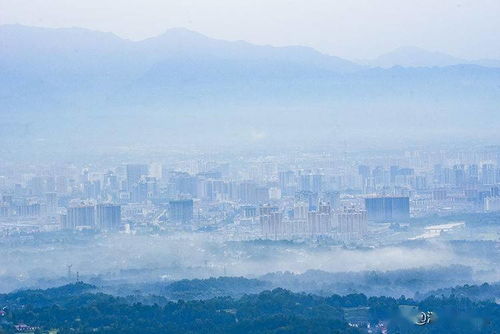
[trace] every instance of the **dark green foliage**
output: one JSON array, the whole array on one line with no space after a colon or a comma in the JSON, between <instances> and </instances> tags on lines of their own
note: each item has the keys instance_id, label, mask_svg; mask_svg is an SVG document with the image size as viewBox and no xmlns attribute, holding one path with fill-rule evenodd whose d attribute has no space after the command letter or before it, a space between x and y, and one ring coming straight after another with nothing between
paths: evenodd
<instances>
[{"instance_id":1,"label":"dark green foliage","mask_svg":"<svg viewBox=\"0 0 500 334\"><path fill-rule=\"evenodd\" d=\"M0 306L7 305L14 307L26 305L43 306L52 305L50 304L61 302L69 297L74 296L81 295L82 293L89 292L96 289L95 286L81 282L65 285L60 287L43 290L39 289L35 290L23 290L7 294L0 294Z\"/></svg>"},{"instance_id":2,"label":"dark green foliage","mask_svg":"<svg viewBox=\"0 0 500 334\"><path fill-rule=\"evenodd\" d=\"M469 299L478 301L483 300L487 300L494 301L500 297L500 283L496 283L492 284L485 283L481 285L467 285L459 286L452 288L448 288L440 289L428 292L424 294L417 294L415 298L422 299L435 295L436 296L452 296L464 298L469 298Z\"/></svg>"},{"instance_id":3,"label":"dark green foliage","mask_svg":"<svg viewBox=\"0 0 500 334\"><path fill-rule=\"evenodd\" d=\"M254 279L248 279L241 277L218 277L220 278L198 279L188 280L186 279L174 282L165 287L161 292L163 295L175 300L180 299L205 299L220 296L240 296L246 293L257 293L271 287L270 283Z\"/></svg>"},{"instance_id":4,"label":"dark green foliage","mask_svg":"<svg viewBox=\"0 0 500 334\"><path fill-rule=\"evenodd\" d=\"M23 323L40 327L41 332L57 328L60 334L71 333L228 333L363 333L362 325L368 321L374 326L382 322L387 324L390 333L500 333L500 306L490 301L478 301L454 296L444 297L431 296L419 302L403 297L398 299L390 297L367 297L363 294L323 297L310 294L294 293L284 289L276 289L235 299L230 297L220 297L204 300L179 301L175 302L163 300L162 304L133 302L135 297L116 297L100 293L89 293L94 287L80 283L54 289L21 291L1 296L1 302L9 308L7 314L0 322L0 327L6 333L14 333L13 325ZM400 305L413 305L421 311L431 311L438 315L437 321L425 326L418 326L400 315ZM358 322L359 328L351 327L346 320ZM185 281L178 286L189 289Z\"/></svg>"},{"instance_id":5,"label":"dark green foliage","mask_svg":"<svg viewBox=\"0 0 500 334\"><path fill-rule=\"evenodd\" d=\"M278 333L296 332L354 333L358 331L349 328L343 317L343 312L341 307L330 305L325 298L303 294L295 294L283 289L277 289L256 295L247 295L239 299L221 297L205 300L169 302L165 301L164 305L152 304L130 303L131 298L115 297L103 294L90 294L82 290L80 295L70 295L79 285L68 285L57 290L49 289L46 295L41 290L16 292L13 296L5 295L3 301L16 301L8 305L13 309L9 313L8 318L13 324L24 323L44 329L58 328L60 333L89 333L95 331L102 333ZM18 304L20 300L34 302L23 305ZM180 282L179 287L187 288L186 282ZM41 297L41 304L36 300L37 296Z\"/></svg>"}]
</instances>

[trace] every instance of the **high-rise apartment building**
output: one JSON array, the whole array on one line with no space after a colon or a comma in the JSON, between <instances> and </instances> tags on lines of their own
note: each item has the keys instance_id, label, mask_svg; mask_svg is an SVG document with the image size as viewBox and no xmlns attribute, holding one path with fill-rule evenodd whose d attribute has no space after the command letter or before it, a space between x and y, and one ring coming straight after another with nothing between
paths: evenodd
<instances>
[{"instance_id":1,"label":"high-rise apartment building","mask_svg":"<svg viewBox=\"0 0 500 334\"><path fill-rule=\"evenodd\" d=\"M95 220L97 229L104 230L118 230L121 225L121 206L112 204L100 204L95 207L96 218Z\"/></svg>"},{"instance_id":2,"label":"high-rise apartment building","mask_svg":"<svg viewBox=\"0 0 500 334\"><path fill-rule=\"evenodd\" d=\"M169 216L172 221L185 223L190 222L193 218L193 199L184 199L182 200L171 200L169 203Z\"/></svg>"},{"instance_id":3,"label":"high-rise apartment building","mask_svg":"<svg viewBox=\"0 0 500 334\"><path fill-rule=\"evenodd\" d=\"M373 198L365 198L365 206L367 213L368 220L378 222L388 221L403 220L408 219L410 216L409 197L375 197Z\"/></svg>"}]
</instances>

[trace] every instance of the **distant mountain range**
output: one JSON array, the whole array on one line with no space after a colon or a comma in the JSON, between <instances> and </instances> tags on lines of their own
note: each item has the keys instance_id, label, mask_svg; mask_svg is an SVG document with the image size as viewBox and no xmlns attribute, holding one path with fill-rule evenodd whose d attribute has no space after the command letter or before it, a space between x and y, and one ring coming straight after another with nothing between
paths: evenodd
<instances>
[{"instance_id":1,"label":"distant mountain range","mask_svg":"<svg viewBox=\"0 0 500 334\"><path fill-rule=\"evenodd\" d=\"M263 144L320 143L343 140L366 141L421 138L497 136L497 127L500 123L500 70L496 61L467 62L442 54L411 48L404 48L361 64L299 46L282 47L260 46L241 41L231 42L213 39L185 29L172 29L159 36L137 42L126 40L112 34L77 28L57 29L4 25L0 29L0 147L10 147L20 144L45 150L49 145L97 146L160 142L166 145L195 144Z\"/></svg>"},{"instance_id":2,"label":"distant mountain range","mask_svg":"<svg viewBox=\"0 0 500 334\"><path fill-rule=\"evenodd\" d=\"M361 60L356 62L367 66L388 68L396 66L409 67L437 67L469 64L490 67L500 67L500 60L491 59L469 60L462 59L440 52L433 52L415 47L402 47L371 60Z\"/></svg>"}]
</instances>

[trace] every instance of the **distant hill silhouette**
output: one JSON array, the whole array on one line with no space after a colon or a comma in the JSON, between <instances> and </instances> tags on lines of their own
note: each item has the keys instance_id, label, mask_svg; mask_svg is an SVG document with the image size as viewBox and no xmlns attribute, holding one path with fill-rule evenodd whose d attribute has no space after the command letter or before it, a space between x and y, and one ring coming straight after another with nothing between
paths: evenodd
<instances>
[{"instance_id":1,"label":"distant hill silhouette","mask_svg":"<svg viewBox=\"0 0 500 334\"><path fill-rule=\"evenodd\" d=\"M469 64L470 65L477 65L489 67L500 67L500 60L489 59L469 60L462 59L440 52L434 52L419 48L407 46L408 47L401 47L388 53L382 55L374 59L368 60L362 60L358 63L369 66L388 68L396 66L409 67L438 67Z\"/></svg>"},{"instance_id":2,"label":"distant hill silhouette","mask_svg":"<svg viewBox=\"0 0 500 334\"><path fill-rule=\"evenodd\" d=\"M411 49L403 49L378 59L379 65L387 68L359 65L347 60L323 54L312 49L298 46L283 47L261 46L241 41L232 42L213 39L185 29L172 29L157 37L135 42L120 38L112 34L77 28L57 29L5 25L0 27L0 141L4 155L20 145L28 154L58 147L59 151L94 149L126 144L201 145L285 145L328 143L342 140L395 143L394 138L402 140L488 138L497 136L497 127L500 123L500 68L463 63L452 57ZM396 61L408 65L391 67Z\"/></svg>"}]
</instances>

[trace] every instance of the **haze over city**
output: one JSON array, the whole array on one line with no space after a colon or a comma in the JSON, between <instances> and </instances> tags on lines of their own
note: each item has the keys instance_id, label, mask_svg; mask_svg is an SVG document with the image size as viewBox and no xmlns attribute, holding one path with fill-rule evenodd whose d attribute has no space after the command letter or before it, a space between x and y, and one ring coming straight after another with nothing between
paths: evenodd
<instances>
[{"instance_id":1,"label":"haze over city","mask_svg":"<svg viewBox=\"0 0 500 334\"><path fill-rule=\"evenodd\" d=\"M126 1L0 0L0 334L23 333L493 333L500 332L500 26L498 1L308 1Z\"/></svg>"}]
</instances>

